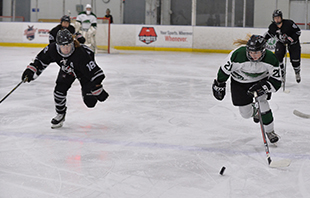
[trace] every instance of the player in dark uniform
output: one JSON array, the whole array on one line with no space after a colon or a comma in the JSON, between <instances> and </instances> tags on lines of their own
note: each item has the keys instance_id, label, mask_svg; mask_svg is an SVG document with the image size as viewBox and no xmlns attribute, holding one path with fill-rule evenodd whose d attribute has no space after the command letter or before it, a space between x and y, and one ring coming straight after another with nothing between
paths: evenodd
<instances>
[{"instance_id":1,"label":"player in dark uniform","mask_svg":"<svg viewBox=\"0 0 310 198\"><path fill-rule=\"evenodd\" d=\"M78 41L72 37L72 34L66 29L63 30L59 30L56 37L56 42L50 44L46 47L38 54L33 62L28 65L21 78L29 82L33 80L42 73L45 68L51 63L56 62L60 67L59 73L56 81L56 85L54 92L55 107L57 114L52 120L52 128L56 128L61 127L64 122L67 108L66 105L66 100L67 92L77 77L81 85L83 100L87 107L94 108L98 100L102 102L106 100L109 94L103 89L102 82L105 77L103 72L83 45L80 45Z\"/></svg>"},{"instance_id":2,"label":"player in dark uniform","mask_svg":"<svg viewBox=\"0 0 310 198\"><path fill-rule=\"evenodd\" d=\"M273 21L269 26L269 30L265 35L265 39L267 40L272 37L277 37L278 40L276 44L275 53L280 63L280 66L282 70L282 74L284 74L284 70L283 59L286 53L286 45L288 46L288 50L290 55L290 60L295 72L295 75L297 83L300 83L301 79L300 72L301 48L300 44L299 37L301 33L300 29L294 21L287 19L283 19L283 15L281 10L275 10L272 15Z\"/></svg>"},{"instance_id":3,"label":"player in dark uniform","mask_svg":"<svg viewBox=\"0 0 310 198\"><path fill-rule=\"evenodd\" d=\"M61 30L65 29L65 28L69 30L71 34L73 34L79 42L80 43L85 43L85 39L79 32L75 33L75 27L71 25L70 26L71 21L70 17L68 15L64 15L61 19L60 24L53 28L49 33L49 43L57 42L56 41L56 36L59 30Z\"/></svg>"}]
</instances>

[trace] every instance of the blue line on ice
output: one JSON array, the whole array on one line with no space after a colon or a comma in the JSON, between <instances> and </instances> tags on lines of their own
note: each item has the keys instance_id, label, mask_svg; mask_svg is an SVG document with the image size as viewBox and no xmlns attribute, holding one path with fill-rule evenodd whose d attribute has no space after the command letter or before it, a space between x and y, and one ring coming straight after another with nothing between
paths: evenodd
<instances>
[{"instance_id":1,"label":"blue line on ice","mask_svg":"<svg viewBox=\"0 0 310 198\"><path fill-rule=\"evenodd\" d=\"M190 151L212 152L213 153L225 153L230 155L233 154L241 154L248 155L259 154L255 151L240 151L229 149L225 149L196 146L187 146L167 144L153 142L133 142L127 141L111 140L97 139L91 138L69 137L57 135L48 135L36 134L16 132L0 132L0 135L4 136L13 137L27 138L32 139L38 139L51 140L66 141L75 142L92 143L105 144L118 145L134 147L152 148L177 150ZM285 154L281 153L277 153L271 152L272 156L294 159L310 159L310 155L306 154L297 154L289 153ZM261 152L264 152L263 148Z\"/></svg>"}]
</instances>

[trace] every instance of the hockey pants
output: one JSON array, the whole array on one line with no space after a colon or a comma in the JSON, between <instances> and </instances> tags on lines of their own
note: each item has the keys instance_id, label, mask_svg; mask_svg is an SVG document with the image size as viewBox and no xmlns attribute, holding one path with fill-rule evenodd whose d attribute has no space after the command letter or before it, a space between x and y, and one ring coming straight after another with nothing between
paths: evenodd
<instances>
[{"instance_id":1,"label":"hockey pants","mask_svg":"<svg viewBox=\"0 0 310 198\"><path fill-rule=\"evenodd\" d=\"M239 111L242 117L246 119L253 117L254 115L253 101L254 101L252 96L251 96L247 93L249 88L256 83L240 83L232 79L231 80L231 89L232 101L234 105L239 107ZM266 132L271 132L274 130L273 115L268 102L267 97L269 100L271 96L265 94L257 98L259 99L263 122Z\"/></svg>"},{"instance_id":2,"label":"hockey pants","mask_svg":"<svg viewBox=\"0 0 310 198\"><path fill-rule=\"evenodd\" d=\"M293 67L295 72L296 72L300 71L300 67L301 49L299 41L298 43L292 45L288 45L288 49L290 56L290 61ZM275 54L276 56L279 61L280 64L283 64L283 60L286 52L286 48L284 44L280 42L278 42L276 43Z\"/></svg>"},{"instance_id":3,"label":"hockey pants","mask_svg":"<svg viewBox=\"0 0 310 198\"><path fill-rule=\"evenodd\" d=\"M54 91L54 96L55 108L56 112L61 114L65 113L67 108L66 106L66 102L67 92L70 88L72 84L75 80L76 78L73 76L66 73L61 70L60 70L56 81L56 85ZM95 106L97 102L97 98L91 94L89 90L85 89L82 88L82 92L83 100L86 106L90 108L94 107Z\"/></svg>"}]
</instances>

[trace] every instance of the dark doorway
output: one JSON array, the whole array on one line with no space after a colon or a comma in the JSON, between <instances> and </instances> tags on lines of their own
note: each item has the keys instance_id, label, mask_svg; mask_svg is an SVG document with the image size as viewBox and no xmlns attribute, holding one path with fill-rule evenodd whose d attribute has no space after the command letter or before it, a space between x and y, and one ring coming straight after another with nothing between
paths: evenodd
<instances>
[{"instance_id":1,"label":"dark doorway","mask_svg":"<svg viewBox=\"0 0 310 198\"><path fill-rule=\"evenodd\" d=\"M123 17L124 24L145 24L145 0L125 0L124 3L124 19Z\"/></svg>"},{"instance_id":2,"label":"dark doorway","mask_svg":"<svg viewBox=\"0 0 310 198\"><path fill-rule=\"evenodd\" d=\"M30 21L30 14L31 8L30 10L31 0L16 0L16 8L15 13L16 11L15 15L18 16L23 16L25 21L28 22Z\"/></svg>"}]
</instances>

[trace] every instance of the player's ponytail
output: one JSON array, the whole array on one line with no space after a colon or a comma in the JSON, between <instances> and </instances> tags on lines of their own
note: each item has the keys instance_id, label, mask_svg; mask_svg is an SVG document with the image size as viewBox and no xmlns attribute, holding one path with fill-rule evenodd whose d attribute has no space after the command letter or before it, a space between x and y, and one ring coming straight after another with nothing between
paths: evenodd
<instances>
[{"instance_id":1,"label":"player's ponytail","mask_svg":"<svg viewBox=\"0 0 310 198\"><path fill-rule=\"evenodd\" d=\"M252 34L249 33L247 34L245 39L240 39L234 40L233 45L239 46L242 45L246 45L248 41L252 35Z\"/></svg>"},{"instance_id":2,"label":"player's ponytail","mask_svg":"<svg viewBox=\"0 0 310 198\"><path fill-rule=\"evenodd\" d=\"M79 42L76 38L76 35L71 36L73 37L74 45L75 48L77 48L81 46Z\"/></svg>"}]
</instances>

